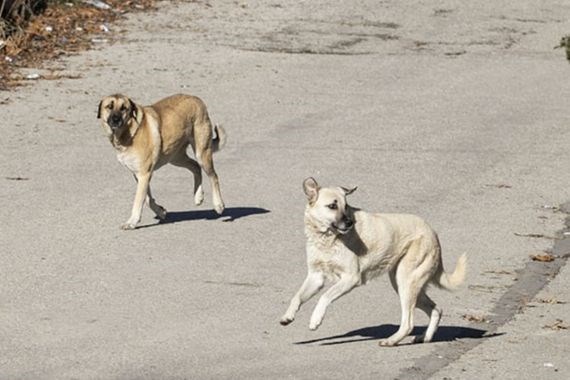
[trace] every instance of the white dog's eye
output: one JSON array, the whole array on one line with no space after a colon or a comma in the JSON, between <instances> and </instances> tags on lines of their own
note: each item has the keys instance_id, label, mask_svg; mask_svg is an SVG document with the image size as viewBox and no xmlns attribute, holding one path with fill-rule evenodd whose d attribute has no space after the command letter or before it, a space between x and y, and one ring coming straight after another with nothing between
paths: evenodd
<instances>
[{"instance_id":1,"label":"white dog's eye","mask_svg":"<svg viewBox=\"0 0 570 380\"><path fill-rule=\"evenodd\" d=\"M339 209L338 208L338 206L336 202L334 203L332 203L326 206L330 209L333 210Z\"/></svg>"}]
</instances>

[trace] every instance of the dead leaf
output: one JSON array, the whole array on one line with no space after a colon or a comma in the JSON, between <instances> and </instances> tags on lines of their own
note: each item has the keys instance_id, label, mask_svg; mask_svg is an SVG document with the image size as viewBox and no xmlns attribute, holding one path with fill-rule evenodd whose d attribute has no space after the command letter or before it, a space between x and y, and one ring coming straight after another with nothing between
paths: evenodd
<instances>
[{"instance_id":1,"label":"dead leaf","mask_svg":"<svg viewBox=\"0 0 570 380\"><path fill-rule=\"evenodd\" d=\"M551 262L555 260L555 256L552 255L548 253L543 253L539 254L533 255L530 256L533 261L544 262Z\"/></svg>"},{"instance_id":2,"label":"dead leaf","mask_svg":"<svg viewBox=\"0 0 570 380\"><path fill-rule=\"evenodd\" d=\"M46 80L50 80L69 79L81 79L82 77L81 75L75 74L57 74L51 73L49 74L43 75L42 78Z\"/></svg>"},{"instance_id":3,"label":"dead leaf","mask_svg":"<svg viewBox=\"0 0 570 380\"><path fill-rule=\"evenodd\" d=\"M505 288L502 286L495 286L475 285L470 285L469 284L468 289L476 291L490 293L494 293L499 289Z\"/></svg>"},{"instance_id":4,"label":"dead leaf","mask_svg":"<svg viewBox=\"0 0 570 380\"><path fill-rule=\"evenodd\" d=\"M497 271L493 270L488 270L490 271L485 271L484 273L494 274L509 275L513 275L514 273L510 271L502 270Z\"/></svg>"},{"instance_id":5,"label":"dead leaf","mask_svg":"<svg viewBox=\"0 0 570 380\"><path fill-rule=\"evenodd\" d=\"M449 56L458 56L466 54L468 52L465 50L457 50L459 51L455 51L445 52L444 55Z\"/></svg>"},{"instance_id":6,"label":"dead leaf","mask_svg":"<svg viewBox=\"0 0 570 380\"><path fill-rule=\"evenodd\" d=\"M497 184L487 184L484 186L489 187L493 187L501 189L509 189L513 187L511 185L506 184L501 183Z\"/></svg>"},{"instance_id":7,"label":"dead leaf","mask_svg":"<svg viewBox=\"0 0 570 380\"><path fill-rule=\"evenodd\" d=\"M525 234L517 233L515 232L514 234L515 236L533 238L545 238L554 239L551 237L546 236L543 234L533 233Z\"/></svg>"},{"instance_id":8,"label":"dead leaf","mask_svg":"<svg viewBox=\"0 0 570 380\"><path fill-rule=\"evenodd\" d=\"M567 303L563 301L559 301L557 298L553 297L549 297L551 298L540 298L536 300L538 303L549 304L565 304Z\"/></svg>"},{"instance_id":9,"label":"dead leaf","mask_svg":"<svg viewBox=\"0 0 570 380\"><path fill-rule=\"evenodd\" d=\"M543 328L545 328L550 329L556 331L562 330L566 330L570 328L564 321L560 319L555 319L557 320L553 323L552 324L543 326Z\"/></svg>"},{"instance_id":10,"label":"dead leaf","mask_svg":"<svg viewBox=\"0 0 570 380\"><path fill-rule=\"evenodd\" d=\"M64 123L68 121L66 120L61 118L51 117L53 116L48 116L47 118L54 121L60 123Z\"/></svg>"},{"instance_id":11,"label":"dead leaf","mask_svg":"<svg viewBox=\"0 0 570 380\"><path fill-rule=\"evenodd\" d=\"M470 322L481 323L489 323L489 320L484 316L480 315L464 314L463 317L463 319Z\"/></svg>"}]
</instances>

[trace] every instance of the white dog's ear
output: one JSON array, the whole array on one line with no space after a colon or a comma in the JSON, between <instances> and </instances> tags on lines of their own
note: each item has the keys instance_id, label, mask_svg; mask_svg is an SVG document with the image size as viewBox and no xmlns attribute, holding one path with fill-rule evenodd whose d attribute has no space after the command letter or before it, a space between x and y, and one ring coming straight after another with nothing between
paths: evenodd
<instances>
[{"instance_id":1,"label":"white dog's ear","mask_svg":"<svg viewBox=\"0 0 570 380\"><path fill-rule=\"evenodd\" d=\"M312 203L316 201L318 197L319 188L318 184L314 178L310 177L306 179L305 179L303 183L303 189L308 198L309 202Z\"/></svg>"},{"instance_id":2,"label":"white dog's ear","mask_svg":"<svg viewBox=\"0 0 570 380\"><path fill-rule=\"evenodd\" d=\"M344 191L345 195L349 195L356 191L358 187L356 186L350 189L343 187L340 188Z\"/></svg>"}]
</instances>

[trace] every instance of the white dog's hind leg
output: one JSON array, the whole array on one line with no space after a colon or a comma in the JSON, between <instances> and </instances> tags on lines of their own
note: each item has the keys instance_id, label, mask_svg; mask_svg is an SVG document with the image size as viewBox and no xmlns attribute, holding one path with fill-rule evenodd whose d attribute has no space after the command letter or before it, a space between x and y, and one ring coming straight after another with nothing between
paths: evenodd
<instances>
[{"instance_id":1,"label":"white dog's hind leg","mask_svg":"<svg viewBox=\"0 0 570 380\"><path fill-rule=\"evenodd\" d=\"M390 273L390 277L392 284L400 296L401 308L401 323L398 331L391 336L378 342L380 346L393 346L397 344L412 332L414 325L414 311L426 284L432 275L432 270L434 267L434 255L428 254L432 251L426 251L426 243L431 242L421 238L411 242L406 254L400 261L395 269ZM436 325L429 331L432 336L435 331ZM419 258L423 260L418 262Z\"/></svg>"},{"instance_id":2,"label":"white dog's hind leg","mask_svg":"<svg viewBox=\"0 0 570 380\"><path fill-rule=\"evenodd\" d=\"M441 318L442 312L441 308L438 308L433 300L430 299L425 292L425 289L423 289L418 297L417 302L417 307L426 313L430 319L429 324L424 334L415 337L413 341L415 343L431 342L439 324ZM398 286L395 273L393 271L389 274L391 283L397 294L398 292Z\"/></svg>"},{"instance_id":3,"label":"white dog's hind leg","mask_svg":"<svg viewBox=\"0 0 570 380\"><path fill-rule=\"evenodd\" d=\"M300 306L311 298L321 290L324 284L324 277L322 273L318 272L310 272L307 276L299 290L292 299L289 307L279 322L284 326L289 324L294 320L296 312L300 309Z\"/></svg>"},{"instance_id":4,"label":"white dog's hind leg","mask_svg":"<svg viewBox=\"0 0 570 380\"><path fill-rule=\"evenodd\" d=\"M429 271L425 270L430 267L429 262L425 260L418 268L413 259L419 256L417 253L412 253L411 250L421 248L421 241L416 241L409 248L408 255L403 258L395 269L390 274L390 279L393 286L399 295L401 306L401 322L398 331L391 336L378 342L380 346L392 346L396 345L404 338L410 334L414 326L414 311L418 297L429 277Z\"/></svg>"},{"instance_id":5,"label":"white dog's hind leg","mask_svg":"<svg viewBox=\"0 0 570 380\"><path fill-rule=\"evenodd\" d=\"M411 333L414 323L414 317L413 312L415 308L417 295L414 291L414 287L408 283L406 284L398 283L398 292L400 297L401 307L401 322L398 331L391 336L380 341L378 345L385 346L392 346L397 345L400 341Z\"/></svg>"},{"instance_id":6,"label":"white dog's hind leg","mask_svg":"<svg viewBox=\"0 0 570 380\"><path fill-rule=\"evenodd\" d=\"M316 330L322 322L328 306L334 301L343 295L349 292L359 284L360 278L356 275L350 275L346 274L340 277L342 278L327 290L320 298L312 314L309 327L312 330Z\"/></svg>"},{"instance_id":7,"label":"white dog's hind leg","mask_svg":"<svg viewBox=\"0 0 570 380\"><path fill-rule=\"evenodd\" d=\"M425 333L422 335L414 337L414 343L430 342L433 338L434 334L436 331L442 314L442 310L436 306L435 302L428 297L424 290L419 296L417 303L417 307L426 313L430 319L428 326Z\"/></svg>"}]
</instances>

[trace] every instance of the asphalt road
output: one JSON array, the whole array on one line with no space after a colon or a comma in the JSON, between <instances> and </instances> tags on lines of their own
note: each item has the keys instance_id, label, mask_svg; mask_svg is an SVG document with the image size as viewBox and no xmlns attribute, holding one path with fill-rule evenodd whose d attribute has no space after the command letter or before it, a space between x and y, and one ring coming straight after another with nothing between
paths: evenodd
<instances>
[{"instance_id":1,"label":"asphalt road","mask_svg":"<svg viewBox=\"0 0 570 380\"><path fill-rule=\"evenodd\" d=\"M563 257L569 244L561 239L566 213L557 208L570 200L569 131L570 67L562 51L551 49L570 28L566 1L476 4L447 0L434 4L418 1L301 1L294 4L272 0L162 3L158 12L134 15L113 29L127 29L119 41L50 65L82 78L41 82L1 95L0 182L0 379L392 379L396 378L471 379L567 379L570 374L570 333L561 327L568 326L570 310L570 303L569 273L561 257L556 268L529 273L529 255L552 250ZM433 290L432 295L445 311L435 343L382 348L376 342L394 331L400 319L399 301L385 278L358 289L332 305L319 331L308 331L312 301L301 310L293 324L284 328L277 323L305 275L302 180L311 175L324 185L360 186L349 201L369 211L414 213L423 216L440 234L446 268L451 269L464 251L469 257L468 283L455 293ZM131 175L120 165L95 116L100 97L122 91L143 105L180 91L200 96L208 105L212 119L227 128L229 145L214 157L227 210L220 219L213 213L209 185L203 207L193 206L191 173L173 166L160 169L152 180L154 196L170 213L166 223L159 224L146 208L139 230L122 232L120 225L128 218L135 189ZM510 297L516 283L530 299ZM417 312L418 331L428 320ZM551 284L539 289L562 268Z\"/></svg>"}]
</instances>

